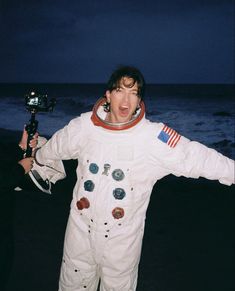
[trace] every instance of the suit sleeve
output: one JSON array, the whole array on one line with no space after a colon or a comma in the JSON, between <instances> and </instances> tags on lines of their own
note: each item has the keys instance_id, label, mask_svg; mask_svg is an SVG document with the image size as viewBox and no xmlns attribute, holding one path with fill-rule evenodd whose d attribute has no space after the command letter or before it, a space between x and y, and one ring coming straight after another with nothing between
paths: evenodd
<instances>
[{"instance_id":1,"label":"suit sleeve","mask_svg":"<svg viewBox=\"0 0 235 291\"><path fill-rule=\"evenodd\" d=\"M163 138L167 137L163 133L164 124L158 129L154 143L153 155L156 163L166 170L168 174L173 174L177 176L184 176L190 178L196 178L203 177L212 180L218 180L221 184L230 185L235 183L235 161L223 155L215 150L195 141L191 141L184 137L179 135L179 138L176 143L170 142L169 136L167 136L168 140Z\"/></svg>"},{"instance_id":2,"label":"suit sleeve","mask_svg":"<svg viewBox=\"0 0 235 291\"><path fill-rule=\"evenodd\" d=\"M182 175L188 177L196 178L203 177L207 179L213 180L217 180L221 183L226 185L230 185L235 183L235 162L231 159L223 155L215 150L195 141L191 141L181 136L181 140L178 144L175 149L175 156L179 155L180 158L178 163L173 163L173 167L176 175Z\"/></svg>"},{"instance_id":3,"label":"suit sleeve","mask_svg":"<svg viewBox=\"0 0 235 291\"><path fill-rule=\"evenodd\" d=\"M62 129L58 131L40 148L36 151L35 158L35 162L33 168L35 170L39 173L43 180L47 179L53 183L57 182L58 180L65 179L66 175L62 160L77 159L79 155L80 151L80 147L81 125L80 118L74 119L67 125Z\"/></svg>"},{"instance_id":4,"label":"suit sleeve","mask_svg":"<svg viewBox=\"0 0 235 291\"><path fill-rule=\"evenodd\" d=\"M37 152L36 157L37 161L41 164L50 164L50 162L58 160L65 160L78 158L79 153L80 151L80 147L79 143L81 134L81 125L80 118L75 118L70 123L60 130L55 133L52 138L48 140L46 144L41 147Z\"/></svg>"}]
</instances>

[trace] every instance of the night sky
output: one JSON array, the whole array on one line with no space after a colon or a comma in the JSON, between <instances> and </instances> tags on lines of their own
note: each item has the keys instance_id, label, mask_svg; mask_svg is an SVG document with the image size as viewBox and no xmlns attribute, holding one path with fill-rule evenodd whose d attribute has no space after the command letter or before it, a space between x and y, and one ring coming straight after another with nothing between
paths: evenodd
<instances>
[{"instance_id":1,"label":"night sky","mask_svg":"<svg viewBox=\"0 0 235 291\"><path fill-rule=\"evenodd\" d=\"M95 83L105 83L112 70L121 64L134 65L141 69L148 83L173 83L177 84L186 83L223 83L228 84L234 82L234 0L149 0L144 1L84 0L51 1L21 0L0 0L0 9L1 13L0 26L1 39L0 52L0 82L4 82Z\"/></svg>"}]
</instances>

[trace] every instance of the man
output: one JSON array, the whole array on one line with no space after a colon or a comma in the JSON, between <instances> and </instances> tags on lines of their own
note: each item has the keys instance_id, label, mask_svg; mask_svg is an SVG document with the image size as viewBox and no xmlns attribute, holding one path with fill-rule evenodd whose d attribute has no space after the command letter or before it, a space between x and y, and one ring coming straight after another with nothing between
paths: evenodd
<instances>
[{"instance_id":1,"label":"man","mask_svg":"<svg viewBox=\"0 0 235 291\"><path fill-rule=\"evenodd\" d=\"M77 182L74 188L73 197L64 243L64 250L59 287L60 291L96 290L100 279L100 291L128 291L136 289L138 268L144 231L145 218L152 188L156 181L169 174L179 175L195 178L204 177L208 179L216 179L227 185L234 183L234 161L199 143L190 141L162 123L152 123L145 118L143 98L144 94L145 84L143 76L135 67L121 67L111 74L104 97L95 104L93 111L83 114L79 117L74 119L66 126L57 132L53 136L35 155L35 168L46 177L47 168L50 172L56 162L63 159L78 159L77 176Z\"/></svg>"},{"instance_id":2,"label":"man","mask_svg":"<svg viewBox=\"0 0 235 291\"><path fill-rule=\"evenodd\" d=\"M14 201L14 196L13 191L19 184L29 172L32 168L33 164L33 158L31 157L22 158L22 155L19 160L9 171L9 167L2 162L0 169L0 270L1 290L5 290L8 279L11 269L13 261L14 253L13 225ZM20 148L25 150L27 146L27 133L24 129L21 140L19 144ZM34 138L30 142L30 146L32 149L36 148L38 134L35 134Z\"/></svg>"}]
</instances>

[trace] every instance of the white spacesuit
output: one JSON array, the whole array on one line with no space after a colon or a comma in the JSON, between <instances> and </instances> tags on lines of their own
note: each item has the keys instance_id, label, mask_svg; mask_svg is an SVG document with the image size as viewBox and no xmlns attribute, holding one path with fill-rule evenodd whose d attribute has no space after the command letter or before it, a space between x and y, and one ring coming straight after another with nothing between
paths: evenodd
<instances>
[{"instance_id":1,"label":"white spacesuit","mask_svg":"<svg viewBox=\"0 0 235 291\"><path fill-rule=\"evenodd\" d=\"M234 181L234 161L199 143L191 141L161 123L153 123L144 118L143 107L131 123L126 127L119 124L116 129L104 121L105 113L99 103L94 112L85 113L74 119L66 126L57 132L53 136L42 148L37 151L36 160L38 164L53 167L53 163L67 159L78 159L77 180L73 193L73 198L65 238L59 291L76 291L83 290L96 291L99 279L101 277L100 290L105 291L129 291L136 290L138 265L139 264L146 213L152 189L156 181L171 173L175 175L195 178L202 177L219 180L222 184L231 185Z\"/></svg>"}]
</instances>

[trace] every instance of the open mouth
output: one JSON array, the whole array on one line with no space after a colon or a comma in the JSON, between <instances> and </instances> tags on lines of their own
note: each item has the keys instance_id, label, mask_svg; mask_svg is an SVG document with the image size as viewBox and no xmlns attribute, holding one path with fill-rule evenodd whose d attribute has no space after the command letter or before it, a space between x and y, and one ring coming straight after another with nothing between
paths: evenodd
<instances>
[{"instance_id":1,"label":"open mouth","mask_svg":"<svg viewBox=\"0 0 235 291\"><path fill-rule=\"evenodd\" d=\"M125 106L120 106L119 109L120 114L123 116L127 116L129 112L129 108Z\"/></svg>"}]
</instances>

